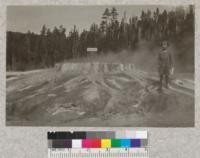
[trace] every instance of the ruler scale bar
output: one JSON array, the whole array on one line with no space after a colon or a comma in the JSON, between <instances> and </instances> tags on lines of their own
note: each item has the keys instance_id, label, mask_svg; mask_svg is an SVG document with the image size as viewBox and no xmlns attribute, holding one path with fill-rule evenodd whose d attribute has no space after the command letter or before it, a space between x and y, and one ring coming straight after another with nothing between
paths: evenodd
<instances>
[{"instance_id":1,"label":"ruler scale bar","mask_svg":"<svg viewBox=\"0 0 200 158\"><path fill-rule=\"evenodd\" d=\"M48 152L49 158L60 158L64 157L68 158L81 158L85 157L102 158L119 158L123 157L128 158L135 157L144 158L148 158L149 156L148 150L147 149L143 149L139 148L137 149L123 149L113 150L115 149L107 150L102 150L98 149L92 150L84 150L78 149L80 150L74 149L67 150L69 149L64 150L48 149Z\"/></svg>"}]
</instances>

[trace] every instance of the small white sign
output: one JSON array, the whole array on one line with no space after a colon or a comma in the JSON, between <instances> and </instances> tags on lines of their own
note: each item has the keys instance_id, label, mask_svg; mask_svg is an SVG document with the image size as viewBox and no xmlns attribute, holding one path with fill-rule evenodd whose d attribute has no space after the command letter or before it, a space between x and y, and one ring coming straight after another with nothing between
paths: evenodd
<instances>
[{"instance_id":1,"label":"small white sign","mask_svg":"<svg viewBox=\"0 0 200 158\"><path fill-rule=\"evenodd\" d=\"M87 48L87 52L97 52L99 50L96 48Z\"/></svg>"}]
</instances>

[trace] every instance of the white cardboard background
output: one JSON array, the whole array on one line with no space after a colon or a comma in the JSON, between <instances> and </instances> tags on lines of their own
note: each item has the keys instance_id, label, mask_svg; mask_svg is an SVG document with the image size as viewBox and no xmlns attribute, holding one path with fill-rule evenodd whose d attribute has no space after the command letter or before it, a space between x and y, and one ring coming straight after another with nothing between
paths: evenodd
<instances>
[{"instance_id":1,"label":"white cardboard background","mask_svg":"<svg viewBox=\"0 0 200 158\"><path fill-rule=\"evenodd\" d=\"M197 0L0 0L0 158L43 158L47 157L47 130L91 130L118 130L125 129L123 130L132 129L136 130L139 129L145 129L149 130L150 138L150 154L151 158L200 158L200 89L200 75L199 71L200 67L200 52L199 54L200 46L200 2ZM195 68L196 72L195 77L195 82L196 86L195 91L195 118L196 122L195 124L195 128L127 128L91 128L55 127L5 127L5 107L6 87L5 78L6 70L5 66L6 58L6 5L116 5L118 4L142 4L146 5L153 4L166 4L170 5L185 4L195 4L195 27L196 31L195 36Z\"/></svg>"}]
</instances>

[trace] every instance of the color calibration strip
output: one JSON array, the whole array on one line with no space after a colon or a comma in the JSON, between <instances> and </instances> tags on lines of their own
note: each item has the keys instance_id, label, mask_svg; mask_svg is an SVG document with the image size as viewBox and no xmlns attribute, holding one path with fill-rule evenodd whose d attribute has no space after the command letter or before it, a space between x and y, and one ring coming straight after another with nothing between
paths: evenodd
<instances>
[{"instance_id":1,"label":"color calibration strip","mask_svg":"<svg viewBox=\"0 0 200 158\"><path fill-rule=\"evenodd\" d=\"M87 158L88 157L104 158L115 157L141 157L148 158L148 138L147 131L120 131L116 132L110 131L99 131L77 132L65 132L61 131L59 132L48 132L48 150L49 158L59 157L58 155L65 157L76 158L83 157Z\"/></svg>"}]
</instances>

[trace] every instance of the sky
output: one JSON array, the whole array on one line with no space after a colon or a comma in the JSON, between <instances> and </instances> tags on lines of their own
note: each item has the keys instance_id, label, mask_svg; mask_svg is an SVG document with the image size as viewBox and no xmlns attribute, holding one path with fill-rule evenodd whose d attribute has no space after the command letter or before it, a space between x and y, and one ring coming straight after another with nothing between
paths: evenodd
<instances>
[{"instance_id":1,"label":"sky","mask_svg":"<svg viewBox=\"0 0 200 158\"><path fill-rule=\"evenodd\" d=\"M29 30L35 33L40 33L41 29L44 24L52 30L55 26L60 27L58 26L62 25L66 28L66 32L72 31L71 30L75 24L80 32L84 29L89 29L90 25L93 23L99 24L101 20L102 15L106 7L107 8L111 8L114 6L7 6L7 31L22 32L26 33ZM121 19L125 11L126 11L127 20L131 16L140 16L142 10L146 11L148 10L154 11L158 7L162 12L165 8L167 11L175 9L175 6L158 6L154 5L144 6L146 5L140 6L135 6L137 5L132 6L128 6L115 6L119 14L118 19Z\"/></svg>"}]
</instances>

